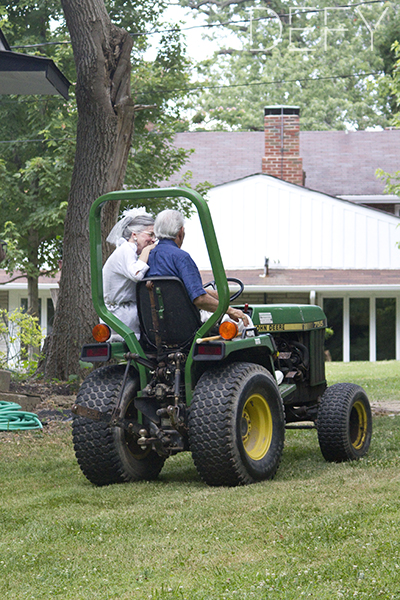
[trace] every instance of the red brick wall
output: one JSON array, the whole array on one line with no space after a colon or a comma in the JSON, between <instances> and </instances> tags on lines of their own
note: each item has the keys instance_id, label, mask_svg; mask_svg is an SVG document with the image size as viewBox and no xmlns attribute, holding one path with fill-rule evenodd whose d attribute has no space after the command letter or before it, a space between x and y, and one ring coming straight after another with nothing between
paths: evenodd
<instances>
[{"instance_id":1,"label":"red brick wall","mask_svg":"<svg viewBox=\"0 0 400 600\"><path fill-rule=\"evenodd\" d=\"M299 115L293 114L267 114L264 119L265 141L265 155L262 160L262 172L295 184L303 185L303 177L302 160L299 155L299 135L300 131L299 122Z\"/></svg>"}]
</instances>

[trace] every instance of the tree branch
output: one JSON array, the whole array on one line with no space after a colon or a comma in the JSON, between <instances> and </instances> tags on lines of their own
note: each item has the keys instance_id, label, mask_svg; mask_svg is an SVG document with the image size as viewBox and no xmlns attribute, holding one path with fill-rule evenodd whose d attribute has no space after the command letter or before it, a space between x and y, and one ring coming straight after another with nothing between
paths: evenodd
<instances>
[{"instance_id":1,"label":"tree branch","mask_svg":"<svg viewBox=\"0 0 400 600\"><path fill-rule=\"evenodd\" d=\"M10 283L19 279L26 278L27 278L27 274L25 273L23 273L17 276L13 277L6 282L0 282L0 285L6 285Z\"/></svg>"}]
</instances>

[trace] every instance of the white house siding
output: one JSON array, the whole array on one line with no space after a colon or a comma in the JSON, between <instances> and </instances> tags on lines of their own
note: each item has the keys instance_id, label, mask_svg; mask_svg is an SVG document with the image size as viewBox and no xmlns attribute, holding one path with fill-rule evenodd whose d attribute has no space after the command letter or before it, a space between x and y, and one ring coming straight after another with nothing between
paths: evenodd
<instances>
[{"instance_id":1,"label":"white house siding","mask_svg":"<svg viewBox=\"0 0 400 600\"><path fill-rule=\"evenodd\" d=\"M230 269L263 268L264 257L270 258L270 266L278 265L282 268L381 269L400 269L400 252L395 244L400 240L399 218L394 216L290 184L266 175L255 175L237 181L215 187L208 192L209 205L225 268ZM195 216L186 222L186 237L183 248L189 252L201 269L209 269L210 265L198 218Z\"/></svg>"}]
</instances>

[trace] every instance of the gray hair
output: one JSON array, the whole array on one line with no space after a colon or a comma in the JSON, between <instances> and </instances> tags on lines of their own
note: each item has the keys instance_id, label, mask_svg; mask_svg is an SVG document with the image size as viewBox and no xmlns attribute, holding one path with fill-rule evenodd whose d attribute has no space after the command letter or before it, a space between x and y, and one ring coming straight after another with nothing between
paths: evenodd
<instances>
[{"instance_id":1,"label":"gray hair","mask_svg":"<svg viewBox=\"0 0 400 600\"><path fill-rule=\"evenodd\" d=\"M124 239L129 240L133 232L134 233L139 234L149 226L154 226L154 220L151 216L147 215L138 215L138 216L130 220L123 230L121 235Z\"/></svg>"},{"instance_id":2,"label":"gray hair","mask_svg":"<svg viewBox=\"0 0 400 600\"><path fill-rule=\"evenodd\" d=\"M180 212L176 210L166 209L159 213L156 218L154 225L154 231L157 238L162 239L175 239L179 231L184 225L185 220L183 216Z\"/></svg>"}]
</instances>

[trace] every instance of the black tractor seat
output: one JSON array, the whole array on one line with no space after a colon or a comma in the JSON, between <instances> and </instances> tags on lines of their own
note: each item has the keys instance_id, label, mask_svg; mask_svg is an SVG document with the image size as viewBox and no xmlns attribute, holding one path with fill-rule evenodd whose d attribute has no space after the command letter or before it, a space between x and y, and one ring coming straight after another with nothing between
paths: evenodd
<instances>
[{"instance_id":1,"label":"black tractor seat","mask_svg":"<svg viewBox=\"0 0 400 600\"><path fill-rule=\"evenodd\" d=\"M143 279L137 283L136 291L137 297L137 306L141 332L141 344L149 349L154 349L167 351L187 349L191 344L196 333L202 324L199 311L191 301L183 282L178 278L173 276L165 277L160 276Z\"/></svg>"}]
</instances>

